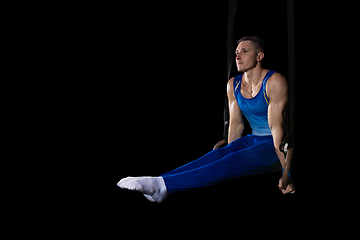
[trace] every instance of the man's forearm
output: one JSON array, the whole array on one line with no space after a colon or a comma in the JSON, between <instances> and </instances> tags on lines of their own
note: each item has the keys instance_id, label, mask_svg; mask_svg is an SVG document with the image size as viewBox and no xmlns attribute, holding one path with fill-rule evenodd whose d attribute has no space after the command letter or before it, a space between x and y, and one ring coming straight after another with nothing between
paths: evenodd
<instances>
[{"instance_id":1,"label":"man's forearm","mask_svg":"<svg viewBox=\"0 0 360 240\"><path fill-rule=\"evenodd\" d=\"M231 122L229 126L228 137L228 143L230 143L235 140L241 137L244 130L244 128L243 124L231 124Z\"/></svg>"},{"instance_id":2,"label":"man's forearm","mask_svg":"<svg viewBox=\"0 0 360 240\"><path fill-rule=\"evenodd\" d=\"M283 129L281 125L280 126L274 127L272 128L272 132L274 144L275 150L278 157L282 166L283 169L285 165L285 158L284 153L280 151L279 146L281 144L283 136Z\"/></svg>"}]
</instances>

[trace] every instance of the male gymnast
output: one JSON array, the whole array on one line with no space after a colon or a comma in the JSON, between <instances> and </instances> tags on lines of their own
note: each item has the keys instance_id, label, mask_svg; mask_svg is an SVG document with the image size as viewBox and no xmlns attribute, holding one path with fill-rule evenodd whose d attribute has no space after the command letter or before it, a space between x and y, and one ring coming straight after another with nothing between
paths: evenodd
<instances>
[{"instance_id":1,"label":"male gymnast","mask_svg":"<svg viewBox=\"0 0 360 240\"><path fill-rule=\"evenodd\" d=\"M229 104L230 120L228 135L228 146L212 151L200 158L183 166L157 177L129 177L121 179L118 183L119 188L132 190L141 192L150 202L163 202L170 194L188 189L208 186L234 178L268 172L279 171L285 167L285 155L278 149L283 137L283 112L288 99L288 89L286 79L280 74L274 71L261 68L261 62L264 58L264 42L257 36L248 36L240 39L236 50L236 60L237 70L244 73L228 80L227 91ZM294 193L295 189L291 180L285 189L281 188L283 180L279 179L279 188L283 194ZM246 117L252 127L252 135L243 136L244 126L242 115Z\"/></svg>"}]
</instances>

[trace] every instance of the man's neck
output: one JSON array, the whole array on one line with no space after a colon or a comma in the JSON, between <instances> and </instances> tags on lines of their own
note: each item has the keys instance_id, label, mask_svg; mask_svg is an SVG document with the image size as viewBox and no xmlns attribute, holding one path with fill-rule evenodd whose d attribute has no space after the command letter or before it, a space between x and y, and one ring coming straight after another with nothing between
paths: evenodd
<instances>
[{"instance_id":1,"label":"man's neck","mask_svg":"<svg viewBox=\"0 0 360 240\"><path fill-rule=\"evenodd\" d=\"M245 72L244 73L244 78L245 82L251 85L258 85L262 80L262 78L261 78L263 70L260 65L257 65L256 67Z\"/></svg>"}]
</instances>

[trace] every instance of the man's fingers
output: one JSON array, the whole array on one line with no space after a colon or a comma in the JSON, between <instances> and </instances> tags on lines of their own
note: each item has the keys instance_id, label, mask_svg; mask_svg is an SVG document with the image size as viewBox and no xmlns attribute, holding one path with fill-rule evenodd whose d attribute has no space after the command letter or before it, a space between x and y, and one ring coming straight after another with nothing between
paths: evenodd
<instances>
[{"instance_id":1,"label":"man's fingers","mask_svg":"<svg viewBox=\"0 0 360 240\"><path fill-rule=\"evenodd\" d=\"M282 193L285 194L291 193L289 194L295 193L295 189L290 185L288 185L286 189L282 189Z\"/></svg>"}]
</instances>

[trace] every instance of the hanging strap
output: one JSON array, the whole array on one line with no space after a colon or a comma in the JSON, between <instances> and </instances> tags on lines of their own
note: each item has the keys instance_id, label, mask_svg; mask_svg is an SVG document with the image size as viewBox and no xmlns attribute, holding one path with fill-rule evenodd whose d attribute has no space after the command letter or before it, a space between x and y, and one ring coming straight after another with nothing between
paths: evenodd
<instances>
[{"instance_id":1,"label":"hanging strap","mask_svg":"<svg viewBox=\"0 0 360 240\"><path fill-rule=\"evenodd\" d=\"M235 50L234 41L234 24L237 2L237 0L229 0L228 8L228 12L227 33L227 78L226 82L230 79L230 75L233 61L234 57L234 48ZM227 143L228 136L229 120L229 111L227 94L225 94L224 113L224 128L223 135L226 142Z\"/></svg>"},{"instance_id":2,"label":"hanging strap","mask_svg":"<svg viewBox=\"0 0 360 240\"><path fill-rule=\"evenodd\" d=\"M286 134L284 134L284 141L280 144L279 148L281 149L283 144L283 146L287 145L286 149L284 147L284 153L287 152L286 156L285 165L282 178L282 188L286 188L289 176L289 173L293 155L294 147L294 116L295 94L295 54L294 31L294 0L287 0L287 16L288 38L288 68L289 72L288 81L289 94L288 101L289 106L288 111L286 114L285 128Z\"/></svg>"}]
</instances>

